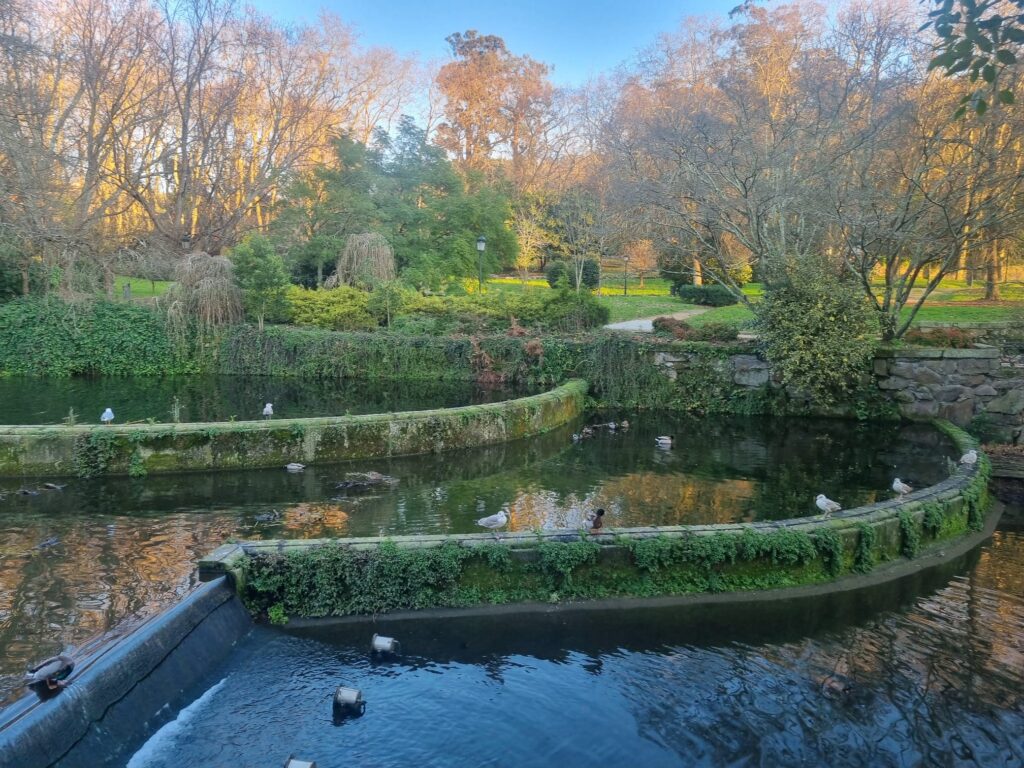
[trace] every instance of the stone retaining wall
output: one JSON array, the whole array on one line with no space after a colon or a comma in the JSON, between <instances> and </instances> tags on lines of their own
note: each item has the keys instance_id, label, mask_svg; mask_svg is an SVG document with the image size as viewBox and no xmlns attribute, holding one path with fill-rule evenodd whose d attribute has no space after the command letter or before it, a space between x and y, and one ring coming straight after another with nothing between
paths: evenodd
<instances>
[{"instance_id":1,"label":"stone retaining wall","mask_svg":"<svg viewBox=\"0 0 1024 768\"><path fill-rule=\"evenodd\" d=\"M975 348L961 349L899 347L878 350L872 371L880 393L893 402L902 416L912 419L942 418L964 427L979 417L984 417L987 432L994 440L1019 441L1024 423L1024 365L995 347L979 345ZM662 344L652 349L653 360L669 378L683 386L691 386L696 377L706 387L707 370L715 372L715 386L732 389L737 396L751 395L760 391L782 389L768 363L752 352L729 352L717 357L709 357L674 344ZM702 374L693 376L699 368Z\"/></svg>"},{"instance_id":2,"label":"stone retaining wall","mask_svg":"<svg viewBox=\"0 0 1024 768\"><path fill-rule=\"evenodd\" d=\"M129 474L137 477L153 472L281 467L289 463L329 463L355 459L439 452L449 449L494 444L542 433L582 416L587 388L586 381L574 380L543 394L498 403L437 410L336 417L237 422L125 425L99 427L27 426L0 427L0 476L29 476Z\"/></svg>"}]
</instances>

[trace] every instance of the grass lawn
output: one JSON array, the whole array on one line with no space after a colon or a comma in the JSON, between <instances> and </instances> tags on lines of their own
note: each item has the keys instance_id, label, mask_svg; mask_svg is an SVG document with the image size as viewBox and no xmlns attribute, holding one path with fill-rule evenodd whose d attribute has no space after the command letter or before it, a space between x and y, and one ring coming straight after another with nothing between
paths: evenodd
<instances>
[{"instance_id":1,"label":"grass lawn","mask_svg":"<svg viewBox=\"0 0 1024 768\"><path fill-rule=\"evenodd\" d=\"M605 295L598 298L601 304L608 307L611 313L609 322L613 323L642 318L661 316L698 308L693 305L683 303L675 297L663 296L609 296Z\"/></svg>"},{"instance_id":2,"label":"grass lawn","mask_svg":"<svg viewBox=\"0 0 1024 768\"><path fill-rule=\"evenodd\" d=\"M961 302L933 303L927 301L913 318L915 323L923 321L959 323L992 322L1011 320L1024 314L1024 302L1014 302L979 304L974 305ZM906 317L910 312L905 308L901 316Z\"/></svg>"},{"instance_id":3,"label":"grass lawn","mask_svg":"<svg viewBox=\"0 0 1024 768\"><path fill-rule=\"evenodd\" d=\"M712 308L707 311L686 320L688 324L697 327L710 323L721 323L743 327L749 325L753 319L753 313L744 305L738 304L729 306Z\"/></svg>"},{"instance_id":4,"label":"grass lawn","mask_svg":"<svg viewBox=\"0 0 1024 768\"><path fill-rule=\"evenodd\" d=\"M114 293L115 297L119 299L123 296L123 286L130 283L132 298L151 298L161 295L166 292L172 281L152 281L143 278L123 276L115 276Z\"/></svg>"}]
</instances>

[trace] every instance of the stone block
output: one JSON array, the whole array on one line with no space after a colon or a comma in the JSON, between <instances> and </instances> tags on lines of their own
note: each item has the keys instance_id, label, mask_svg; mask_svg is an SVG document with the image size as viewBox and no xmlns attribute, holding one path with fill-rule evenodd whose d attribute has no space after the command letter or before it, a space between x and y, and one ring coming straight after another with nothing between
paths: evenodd
<instances>
[{"instance_id":1,"label":"stone block","mask_svg":"<svg viewBox=\"0 0 1024 768\"><path fill-rule=\"evenodd\" d=\"M742 386L757 387L762 386L768 383L771 377L771 372L766 368L762 369L736 370L733 379L735 383Z\"/></svg>"},{"instance_id":2,"label":"stone block","mask_svg":"<svg viewBox=\"0 0 1024 768\"><path fill-rule=\"evenodd\" d=\"M960 426L965 426L970 422L974 414L974 400L962 400L957 402L944 402L939 405L938 416L948 420Z\"/></svg>"},{"instance_id":3,"label":"stone block","mask_svg":"<svg viewBox=\"0 0 1024 768\"><path fill-rule=\"evenodd\" d=\"M916 419L933 418L938 415L939 409L939 404L935 400L930 401L917 401L900 406L901 413L906 417Z\"/></svg>"},{"instance_id":4,"label":"stone block","mask_svg":"<svg viewBox=\"0 0 1024 768\"><path fill-rule=\"evenodd\" d=\"M920 384L926 385L943 383L947 375L938 373L930 367L926 366L916 366L916 367L911 377Z\"/></svg>"},{"instance_id":5,"label":"stone block","mask_svg":"<svg viewBox=\"0 0 1024 768\"><path fill-rule=\"evenodd\" d=\"M880 380L878 384L879 388L883 390L898 390L905 389L910 386L911 382L905 378L899 377L890 377L885 379Z\"/></svg>"},{"instance_id":6,"label":"stone block","mask_svg":"<svg viewBox=\"0 0 1024 768\"><path fill-rule=\"evenodd\" d=\"M940 387L933 388L932 391L936 400L945 403L949 403L957 401L963 396L971 394L971 390L958 385L948 385Z\"/></svg>"},{"instance_id":7,"label":"stone block","mask_svg":"<svg viewBox=\"0 0 1024 768\"><path fill-rule=\"evenodd\" d=\"M985 373L989 373L999 368L999 360L992 358L967 358L956 360L956 368L957 372L962 374Z\"/></svg>"},{"instance_id":8,"label":"stone block","mask_svg":"<svg viewBox=\"0 0 1024 768\"><path fill-rule=\"evenodd\" d=\"M921 401L931 401L935 399L931 392L925 388L915 388L913 392L915 399Z\"/></svg>"},{"instance_id":9,"label":"stone block","mask_svg":"<svg viewBox=\"0 0 1024 768\"><path fill-rule=\"evenodd\" d=\"M974 395L980 397L995 397L998 393L996 389L989 384L986 383L978 386L974 389Z\"/></svg>"},{"instance_id":10,"label":"stone block","mask_svg":"<svg viewBox=\"0 0 1024 768\"><path fill-rule=\"evenodd\" d=\"M990 377L980 374L973 375L953 375L948 378L947 383L952 384L958 384L964 386L976 387L987 383Z\"/></svg>"},{"instance_id":11,"label":"stone block","mask_svg":"<svg viewBox=\"0 0 1024 768\"><path fill-rule=\"evenodd\" d=\"M895 393L894 398L897 402L906 403L913 403L916 399L913 393L908 390L900 390Z\"/></svg>"},{"instance_id":12,"label":"stone block","mask_svg":"<svg viewBox=\"0 0 1024 768\"><path fill-rule=\"evenodd\" d=\"M874 363L874 373L880 376L884 376L888 374L888 360L884 358L875 358Z\"/></svg>"},{"instance_id":13,"label":"stone block","mask_svg":"<svg viewBox=\"0 0 1024 768\"><path fill-rule=\"evenodd\" d=\"M997 347L981 346L964 349L946 349L942 350L942 357L945 359L957 359L961 360L970 359L998 359L1001 355L1000 351Z\"/></svg>"},{"instance_id":14,"label":"stone block","mask_svg":"<svg viewBox=\"0 0 1024 768\"><path fill-rule=\"evenodd\" d=\"M752 355L735 355L730 357L734 370L738 371L759 370L766 370L770 367L767 362L756 356Z\"/></svg>"},{"instance_id":15,"label":"stone block","mask_svg":"<svg viewBox=\"0 0 1024 768\"><path fill-rule=\"evenodd\" d=\"M923 367L916 363L904 360L895 360L890 367L890 374L894 376L898 376L906 378L916 378L917 373Z\"/></svg>"},{"instance_id":16,"label":"stone block","mask_svg":"<svg viewBox=\"0 0 1024 768\"><path fill-rule=\"evenodd\" d=\"M1011 390L987 403L986 412L994 414L1016 415L1024 412L1024 389Z\"/></svg>"}]
</instances>

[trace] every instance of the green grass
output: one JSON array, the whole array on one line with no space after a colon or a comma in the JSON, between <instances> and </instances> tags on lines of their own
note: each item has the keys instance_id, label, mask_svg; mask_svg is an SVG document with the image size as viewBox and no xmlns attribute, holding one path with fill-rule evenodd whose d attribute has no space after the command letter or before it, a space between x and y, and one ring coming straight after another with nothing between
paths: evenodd
<instances>
[{"instance_id":1,"label":"green grass","mask_svg":"<svg viewBox=\"0 0 1024 768\"><path fill-rule=\"evenodd\" d=\"M956 323L995 322L1010 320L1020 316L1024 310L1024 304L1020 303L995 304L955 306L947 304L933 305L926 302L914 317L914 323L923 321ZM910 310L905 308L901 314L904 318L909 315Z\"/></svg>"},{"instance_id":2,"label":"green grass","mask_svg":"<svg viewBox=\"0 0 1024 768\"><path fill-rule=\"evenodd\" d=\"M166 292L172 283L168 281L151 281L143 278L123 276L115 276L114 287L115 297L119 299L123 297L124 285L131 283L131 295L133 299L140 298L152 298L161 295Z\"/></svg>"},{"instance_id":3,"label":"green grass","mask_svg":"<svg viewBox=\"0 0 1024 768\"><path fill-rule=\"evenodd\" d=\"M690 325L697 327L710 323L720 323L744 327L750 324L753 319L753 313L744 305L739 304L729 306L713 308L699 315L689 318L686 322Z\"/></svg>"},{"instance_id":4,"label":"green grass","mask_svg":"<svg viewBox=\"0 0 1024 768\"><path fill-rule=\"evenodd\" d=\"M698 308L693 305L683 303L675 297L663 296L619 296L600 296L598 300L605 306L609 308L611 313L609 322L614 323L641 318L655 317Z\"/></svg>"}]
</instances>

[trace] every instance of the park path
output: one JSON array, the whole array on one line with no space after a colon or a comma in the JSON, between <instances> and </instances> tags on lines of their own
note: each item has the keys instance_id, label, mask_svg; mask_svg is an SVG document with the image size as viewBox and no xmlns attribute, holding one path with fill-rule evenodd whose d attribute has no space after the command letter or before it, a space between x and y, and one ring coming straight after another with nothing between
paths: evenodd
<instances>
[{"instance_id":1,"label":"park path","mask_svg":"<svg viewBox=\"0 0 1024 768\"><path fill-rule=\"evenodd\" d=\"M708 308L697 308L669 314L663 314L652 317L644 318L639 318L605 325L604 328L610 330L632 332L653 332L653 321L659 317L668 317L679 320L684 320L702 314L708 310Z\"/></svg>"}]
</instances>

